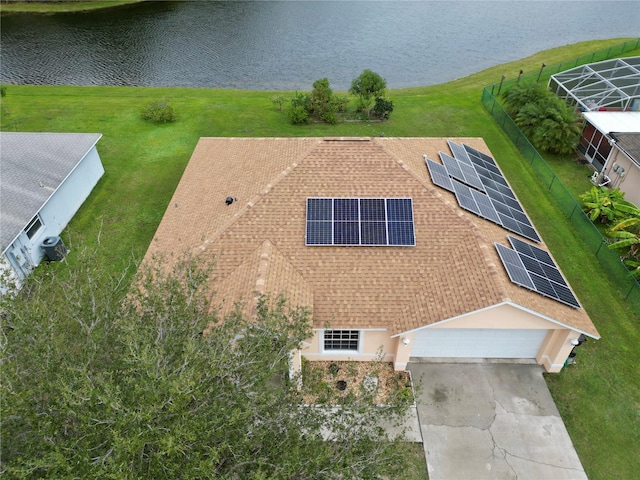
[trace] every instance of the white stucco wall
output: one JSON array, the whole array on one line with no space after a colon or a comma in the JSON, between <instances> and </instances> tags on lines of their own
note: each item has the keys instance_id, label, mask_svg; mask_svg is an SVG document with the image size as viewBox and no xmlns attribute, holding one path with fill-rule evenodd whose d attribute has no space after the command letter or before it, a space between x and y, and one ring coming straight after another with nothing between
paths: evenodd
<instances>
[{"instance_id":1,"label":"white stucco wall","mask_svg":"<svg viewBox=\"0 0 640 480\"><path fill-rule=\"evenodd\" d=\"M44 255L41 245L44 239L51 236L58 236L80 208L104 173L104 169L97 150L94 146L55 191L39 211L42 226L32 238L28 238L24 231L18 236L6 250L3 260L11 266L19 278L23 278L31 269L39 264Z\"/></svg>"}]
</instances>

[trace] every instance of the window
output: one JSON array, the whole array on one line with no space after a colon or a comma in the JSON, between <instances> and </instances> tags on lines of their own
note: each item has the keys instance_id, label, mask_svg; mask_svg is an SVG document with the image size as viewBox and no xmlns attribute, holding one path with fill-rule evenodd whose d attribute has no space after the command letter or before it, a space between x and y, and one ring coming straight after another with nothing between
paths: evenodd
<instances>
[{"instance_id":1,"label":"window","mask_svg":"<svg viewBox=\"0 0 640 480\"><path fill-rule=\"evenodd\" d=\"M42 226L42 223L40 218L37 214L29 223L25 229L24 230L27 235L28 238L31 239L33 238Z\"/></svg>"},{"instance_id":2,"label":"window","mask_svg":"<svg viewBox=\"0 0 640 480\"><path fill-rule=\"evenodd\" d=\"M345 351L358 352L359 346L360 330L324 330L324 351Z\"/></svg>"}]
</instances>

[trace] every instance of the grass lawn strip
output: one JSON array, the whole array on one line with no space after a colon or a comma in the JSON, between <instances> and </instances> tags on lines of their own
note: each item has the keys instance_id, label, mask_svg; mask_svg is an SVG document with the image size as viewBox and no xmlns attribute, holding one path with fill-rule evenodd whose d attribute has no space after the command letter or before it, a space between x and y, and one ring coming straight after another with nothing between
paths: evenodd
<instances>
[{"instance_id":1,"label":"grass lawn strip","mask_svg":"<svg viewBox=\"0 0 640 480\"><path fill-rule=\"evenodd\" d=\"M0 128L9 131L96 132L104 135L97 147L107 172L62 236L68 245L100 245L101 259L99 267L117 270L143 256L200 136L258 137L293 136L368 136L375 135L427 137L483 137L603 337L580 347L576 365L546 379L590 479L633 478L640 469L640 460L635 452L640 442L640 385L636 370L640 361L638 313L616 293L615 282L608 278L593 255L582 245L577 231L569 224L510 141L484 109L480 101L482 86L499 81L501 75L517 76L519 70L533 71L543 62L554 64L621 43L624 39L587 42L549 50L515 62L491 68L470 76L441 85L390 91L395 109L388 123L292 126L269 98L277 93L293 96L292 92L247 91L212 89L8 86ZM164 98L170 101L179 116L176 123L158 126L143 121L138 113L148 102ZM556 172L563 180L575 171L573 165L562 171L568 160L557 159ZM579 190L584 173L573 188L567 178L570 190ZM65 268L62 263L49 268ZM625 55L640 55L638 50Z\"/></svg>"}]
</instances>

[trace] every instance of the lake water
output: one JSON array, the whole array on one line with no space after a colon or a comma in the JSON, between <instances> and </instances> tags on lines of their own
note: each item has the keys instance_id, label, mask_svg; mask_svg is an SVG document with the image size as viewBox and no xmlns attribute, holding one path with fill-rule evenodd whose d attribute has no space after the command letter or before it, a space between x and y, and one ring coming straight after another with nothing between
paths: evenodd
<instances>
[{"instance_id":1,"label":"lake water","mask_svg":"<svg viewBox=\"0 0 640 480\"><path fill-rule=\"evenodd\" d=\"M390 88L430 85L455 79L494 65L521 58L542 50L584 40L618 37L636 37L640 32L640 1L616 1L492 1L256 1L151 2L111 10L74 14L4 16L1 20L1 47L0 82L16 84L48 84L213 87L271 90L309 90L316 79L328 77L334 90L344 90L365 67L383 75Z\"/></svg>"}]
</instances>

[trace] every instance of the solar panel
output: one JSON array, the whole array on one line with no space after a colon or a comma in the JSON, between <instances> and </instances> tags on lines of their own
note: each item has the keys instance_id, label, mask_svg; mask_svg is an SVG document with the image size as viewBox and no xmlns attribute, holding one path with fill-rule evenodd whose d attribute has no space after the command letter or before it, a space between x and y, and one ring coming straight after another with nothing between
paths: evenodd
<instances>
[{"instance_id":1,"label":"solar panel","mask_svg":"<svg viewBox=\"0 0 640 480\"><path fill-rule=\"evenodd\" d=\"M461 162L471 165L471 161L464 147L455 143L449 140L447 142L452 152L454 157Z\"/></svg>"},{"instance_id":2,"label":"solar panel","mask_svg":"<svg viewBox=\"0 0 640 480\"><path fill-rule=\"evenodd\" d=\"M461 183L456 180L452 180L453 185L456 198L458 202L461 207L474 213L477 215L481 216L480 210L473 196L469 187Z\"/></svg>"},{"instance_id":3,"label":"solar panel","mask_svg":"<svg viewBox=\"0 0 640 480\"><path fill-rule=\"evenodd\" d=\"M533 290L543 295L575 308L580 308L580 305L549 253L535 246L522 241L512 236L507 237L514 250L496 243L496 248L499 254L512 282ZM528 281L524 275L528 275Z\"/></svg>"},{"instance_id":4,"label":"solar panel","mask_svg":"<svg viewBox=\"0 0 640 480\"><path fill-rule=\"evenodd\" d=\"M310 245L331 245L333 242L332 222L327 222L307 221L306 238L306 243Z\"/></svg>"},{"instance_id":5,"label":"solar panel","mask_svg":"<svg viewBox=\"0 0 640 480\"><path fill-rule=\"evenodd\" d=\"M408 221L413 222L412 201L409 199L404 198L404 199L386 199L387 209L387 217L388 221Z\"/></svg>"},{"instance_id":6,"label":"solar panel","mask_svg":"<svg viewBox=\"0 0 640 480\"><path fill-rule=\"evenodd\" d=\"M482 216L487 219L501 225L500 219L490 199L486 194L474 190L470 190L477 204Z\"/></svg>"},{"instance_id":7,"label":"solar panel","mask_svg":"<svg viewBox=\"0 0 640 480\"><path fill-rule=\"evenodd\" d=\"M463 147L470 157L473 155L474 156L481 159L483 162L488 163L495 165L495 162L493 158L481 152L476 149L465 144L463 144Z\"/></svg>"},{"instance_id":8,"label":"solar panel","mask_svg":"<svg viewBox=\"0 0 640 480\"><path fill-rule=\"evenodd\" d=\"M415 245L415 237L414 233L413 222L390 222L388 224L388 231L389 235L388 240L389 245Z\"/></svg>"},{"instance_id":9,"label":"solar panel","mask_svg":"<svg viewBox=\"0 0 640 480\"><path fill-rule=\"evenodd\" d=\"M361 245L387 245L387 229L386 222L367 222L363 221L361 224Z\"/></svg>"},{"instance_id":10,"label":"solar panel","mask_svg":"<svg viewBox=\"0 0 640 480\"><path fill-rule=\"evenodd\" d=\"M359 234L360 230L358 221L334 221L334 237L333 241L334 245L360 245L360 236Z\"/></svg>"},{"instance_id":11,"label":"solar panel","mask_svg":"<svg viewBox=\"0 0 640 480\"><path fill-rule=\"evenodd\" d=\"M454 158L439 151L439 155L444 166L445 166L446 170L450 177L454 178L462 182L465 182L465 178L463 173L459 166L459 162Z\"/></svg>"},{"instance_id":12,"label":"solar panel","mask_svg":"<svg viewBox=\"0 0 640 480\"><path fill-rule=\"evenodd\" d=\"M449 191L453 192L453 187L449 176L445 167L444 166L429 159L427 159L426 164L430 174L433 183Z\"/></svg>"},{"instance_id":13,"label":"solar panel","mask_svg":"<svg viewBox=\"0 0 640 480\"><path fill-rule=\"evenodd\" d=\"M412 199L405 198L386 199L381 198L307 198L306 245L402 245L411 246L415 245L415 237L413 219Z\"/></svg>"},{"instance_id":14,"label":"solar panel","mask_svg":"<svg viewBox=\"0 0 640 480\"><path fill-rule=\"evenodd\" d=\"M540 239L532 224L508 183L497 166L493 158L467 145L460 145L448 140L448 144L454 156L439 152L443 166L426 158L426 163L431 175L433 183L449 191L453 191L459 204L463 208L500 225L512 232L539 243Z\"/></svg>"},{"instance_id":15,"label":"solar panel","mask_svg":"<svg viewBox=\"0 0 640 480\"><path fill-rule=\"evenodd\" d=\"M499 255L512 282L516 284L532 290L536 288L535 287L524 266L518 254L512 250L500 244L496 243L495 245Z\"/></svg>"},{"instance_id":16,"label":"solar panel","mask_svg":"<svg viewBox=\"0 0 640 480\"><path fill-rule=\"evenodd\" d=\"M333 202L331 198L308 198L307 201L307 220L321 221L322 220L332 220L331 207Z\"/></svg>"},{"instance_id":17,"label":"solar panel","mask_svg":"<svg viewBox=\"0 0 640 480\"><path fill-rule=\"evenodd\" d=\"M465 179L465 183L476 188L481 191L484 191L485 189L481 180L478 175L473 166L462 163L459 163L459 166L463 174Z\"/></svg>"},{"instance_id":18,"label":"solar panel","mask_svg":"<svg viewBox=\"0 0 640 480\"><path fill-rule=\"evenodd\" d=\"M360 217L361 221L374 221L383 222L386 220L385 203L384 199L380 198L373 198L369 199L360 199Z\"/></svg>"}]
</instances>

